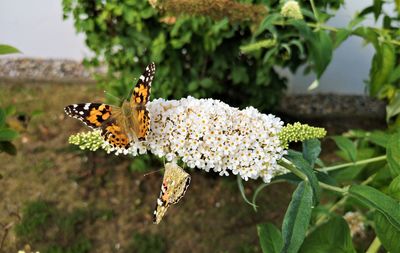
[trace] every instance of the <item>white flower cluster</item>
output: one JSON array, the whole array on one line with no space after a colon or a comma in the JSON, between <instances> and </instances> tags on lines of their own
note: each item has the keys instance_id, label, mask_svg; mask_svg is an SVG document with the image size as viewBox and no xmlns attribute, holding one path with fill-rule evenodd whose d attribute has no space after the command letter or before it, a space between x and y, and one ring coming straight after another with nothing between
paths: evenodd
<instances>
[{"instance_id":1,"label":"white flower cluster","mask_svg":"<svg viewBox=\"0 0 400 253\"><path fill-rule=\"evenodd\" d=\"M266 182L270 182L272 177L283 172L283 168L276 164L286 152L282 147L278 135L283 125L282 121L275 116L262 114L252 107L241 110L231 107L221 101L210 99L197 99L189 97L178 100L171 100L157 99L150 102L147 106L151 116L151 128L146 141L133 143L128 150L112 149L117 154L121 153L134 155L143 154L148 151L160 157L165 157L169 161L181 159L190 169L195 167L208 171L212 170L222 175L229 175L229 171L235 175L239 174L244 179L256 179L260 177Z\"/></svg>"}]
</instances>

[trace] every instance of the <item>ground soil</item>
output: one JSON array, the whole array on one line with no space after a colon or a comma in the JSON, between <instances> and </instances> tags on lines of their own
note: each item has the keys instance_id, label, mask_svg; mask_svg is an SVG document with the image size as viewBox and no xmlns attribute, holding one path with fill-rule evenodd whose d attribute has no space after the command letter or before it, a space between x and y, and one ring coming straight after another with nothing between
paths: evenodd
<instances>
[{"instance_id":1,"label":"ground soil","mask_svg":"<svg viewBox=\"0 0 400 253\"><path fill-rule=\"evenodd\" d=\"M29 201L42 200L53 202L61 210L90 207L112 210L113 216L109 219L98 219L83 226L80 232L92 241L92 252L125 252L130 246L132 235L136 233L158 235L164 239L168 252L259 252L256 225L263 222L271 222L280 226L293 189L290 184L275 184L267 187L258 198L259 209L256 213L242 198L236 184L236 178L232 176L224 178L197 170L190 170L192 182L184 198L176 205L170 208L162 222L158 225L152 224L152 214L160 188L162 173L158 172L144 176L145 172L136 172L128 169L135 157L118 157L100 152L80 152L68 143L68 137L73 133L88 130L83 124L64 115L63 107L71 103L103 101L104 94L93 84L84 84L30 83L20 84L0 83L0 106L15 105L19 114L31 115L29 122L19 124L22 131L21 138L15 141L18 151L16 157L0 153L0 222L4 229L0 231L0 240L4 239L2 250L6 252L15 252L23 247L26 242L21 242L16 236L13 228L21 219L23 208ZM245 182L246 193L250 197L260 181ZM160 169L156 165L147 171L154 171ZM30 246L35 249L35 245Z\"/></svg>"}]
</instances>

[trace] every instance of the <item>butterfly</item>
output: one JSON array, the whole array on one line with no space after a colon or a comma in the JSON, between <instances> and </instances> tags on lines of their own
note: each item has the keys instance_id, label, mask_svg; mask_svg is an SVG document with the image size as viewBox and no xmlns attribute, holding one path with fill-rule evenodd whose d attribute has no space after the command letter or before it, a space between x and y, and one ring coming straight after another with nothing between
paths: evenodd
<instances>
[{"instance_id":1,"label":"butterfly","mask_svg":"<svg viewBox=\"0 0 400 253\"><path fill-rule=\"evenodd\" d=\"M165 166L165 171L159 197L157 200L156 206L154 211L153 222L157 225L161 221L167 210L170 205L178 203L179 201L184 195L190 183L191 176L175 163L167 163Z\"/></svg>"},{"instance_id":2,"label":"butterfly","mask_svg":"<svg viewBox=\"0 0 400 253\"><path fill-rule=\"evenodd\" d=\"M144 141L148 134L150 127L150 116L146 106L148 102L151 91L151 85L155 72L155 64L151 63L146 68L143 74L140 76L136 85L129 94L130 98L123 101L121 107L100 103L93 103L73 104L65 107L65 113L69 116L80 120L93 129L100 129L103 137L109 144L115 148L124 149L128 149L132 142L140 141Z\"/></svg>"}]
</instances>

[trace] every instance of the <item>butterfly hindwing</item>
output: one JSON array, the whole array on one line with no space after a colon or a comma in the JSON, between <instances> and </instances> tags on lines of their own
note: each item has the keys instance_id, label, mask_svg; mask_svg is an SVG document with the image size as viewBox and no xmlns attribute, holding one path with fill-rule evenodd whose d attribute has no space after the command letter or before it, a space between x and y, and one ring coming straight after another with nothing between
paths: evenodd
<instances>
[{"instance_id":1,"label":"butterfly hindwing","mask_svg":"<svg viewBox=\"0 0 400 253\"><path fill-rule=\"evenodd\" d=\"M66 106L64 109L67 115L74 118L77 118L90 127L95 129L100 128L105 121L109 120L112 114L112 106L106 104L98 103L85 103L81 104L74 104Z\"/></svg>"},{"instance_id":2,"label":"butterfly hindwing","mask_svg":"<svg viewBox=\"0 0 400 253\"><path fill-rule=\"evenodd\" d=\"M130 144L130 140L126 133L122 127L120 127L115 118L113 118L103 124L102 128L102 132L101 134L106 141L112 146L115 148L125 149L129 148Z\"/></svg>"},{"instance_id":3,"label":"butterfly hindwing","mask_svg":"<svg viewBox=\"0 0 400 253\"><path fill-rule=\"evenodd\" d=\"M165 166L165 171L160 193L156 206L154 213L153 221L156 225L161 221L167 210L170 205L178 203L179 201L184 195L189 185L191 180L190 175L181 168L175 163L167 163Z\"/></svg>"},{"instance_id":4,"label":"butterfly hindwing","mask_svg":"<svg viewBox=\"0 0 400 253\"><path fill-rule=\"evenodd\" d=\"M137 136L140 141L142 141L146 139L148 132L150 128L150 117L149 112L146 107L137 107L136 110L136 116L139 124Z\"/></svg>"}]
</instances>

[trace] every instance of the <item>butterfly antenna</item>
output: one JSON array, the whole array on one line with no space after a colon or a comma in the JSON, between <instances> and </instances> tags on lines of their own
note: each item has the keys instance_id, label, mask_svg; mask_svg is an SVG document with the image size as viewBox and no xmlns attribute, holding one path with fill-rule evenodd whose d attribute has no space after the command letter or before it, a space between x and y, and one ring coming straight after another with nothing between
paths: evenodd
<instances>
[{"instance_id":1,"label":"butterfly antenna","mask_svg":"<svg viewBox=\"0 0 400 253\"><path fill-rule=\"evenodd\" d=\"M121 98L116 96L105 90L104 89L104 93L107 94L105 95L114 99L115 99L121 103L122 103L123 99L121 99Z\"/></svg>"},{"instance_id":2,"label":"butterfly antenna","mask_svg":"<svg viewBox=\"0 0 400 253\"><path fill-rule=\"evenodd\" d=\"M155 171L154 171L144 174L143 177L153 174L162 170L164 169L160 169Z\"/></svg>"}]
</instances>

